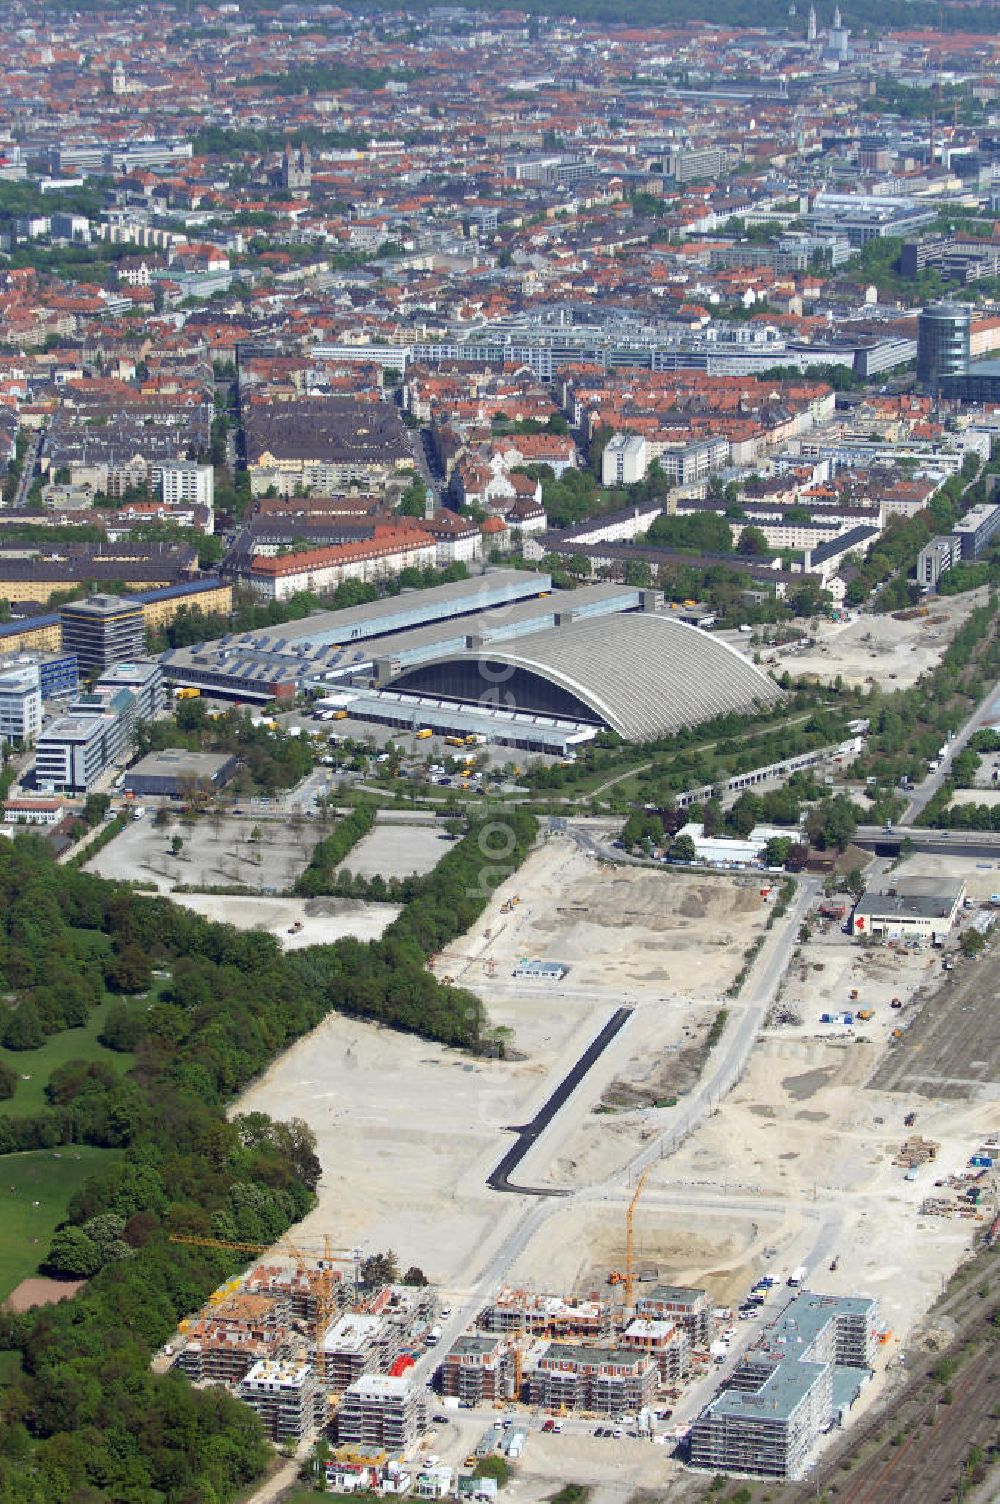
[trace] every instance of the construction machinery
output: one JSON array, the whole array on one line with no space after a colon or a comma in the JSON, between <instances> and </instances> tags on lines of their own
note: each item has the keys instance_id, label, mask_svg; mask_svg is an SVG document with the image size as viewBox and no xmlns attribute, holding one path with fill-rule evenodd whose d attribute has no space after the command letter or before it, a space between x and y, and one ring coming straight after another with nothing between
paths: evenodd
<instances>
[{"instance_id":1,"label":"construction machinery","mask_svg":"<svg viewBox=\"0 0 1000 1504\"><path fill-rule=\"evenodd\" d=\"M634 1220L636 1208L652 1168L648 1166L640 1172L626 1215L626 1251L624 1284L625 1306L624 1311L626 1320L630 1319L634 1312L635 1267L634 1256Z\"/></svg>"},{"instance_id":2,"label":"construction machinery","mask_svg":"<svg viewBox=\"0 0 1000 1504\"><path fill-rule=\"evenodd\" d=\"M200 1236L171 1234L169 1242L190 1246L228 1250L258 1256L269 1252L292 1259L298 1273L314 1272L315 1315L312 1333L315 1351L315 1369L321 1383L325 1377L325 1358L323 1339L337 1308L336 1288L334 1279L335 1265L348 1264L354 1269L356 1287L358 1278L358 1250L333 1249L329 1236L324 1236L322 1251L307 1251L288 1240L280 1240L272 1245L226 1240ZM209 1297L210 1303L218 1304L238 1289L241 1281L238 1276L228 1281Z\"/></svg>"}]
</instances>

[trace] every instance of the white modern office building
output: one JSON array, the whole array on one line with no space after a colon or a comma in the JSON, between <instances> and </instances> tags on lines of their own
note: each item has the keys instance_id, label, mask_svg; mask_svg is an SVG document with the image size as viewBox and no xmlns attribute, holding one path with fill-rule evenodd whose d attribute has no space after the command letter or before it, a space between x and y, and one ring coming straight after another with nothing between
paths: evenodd
<instances>
[{"instance_id":1,"label":"white modern office building","mask_svg":"<svg viewBox=\"0 0 1000 1504\"><path fill-rule=\"evenodd\" d=\"M34 742L41 728L42 706L40 672L37 664L14 666L0 672L0 741L26 744Z\"/></svg>"}]
</instances>

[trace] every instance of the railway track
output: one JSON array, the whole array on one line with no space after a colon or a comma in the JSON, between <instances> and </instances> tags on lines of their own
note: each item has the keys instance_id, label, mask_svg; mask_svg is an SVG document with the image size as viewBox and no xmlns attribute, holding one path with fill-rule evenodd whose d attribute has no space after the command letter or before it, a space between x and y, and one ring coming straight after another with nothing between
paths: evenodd
<instances>
[{"instance_id":1,"label":"railway track","mask_svg":"<svg viewBox=\"0 0 1000 1504\"><path fill-rule=\"evenodd\" d=\"M896 1501L920 1500L922 1504L934 1504L949 1498L967 1452L985 1416L982 1412L985 1388L988 1406L992 1406L992 1394L976 1362L970 1361L949 1387L950 1405L941 1400L942 1389L937 1389L907 1417L908 1432L895 1447L889 1439L862 1469L857 1477L838 1488L839 1504L892 1504Z\"/></svg>"},{"instance_id":2,"label":"railway track","mask_svg":"<svg viewBox=\"0 0 1000 1504\"><path fill-rule=\"evenodd\" d=\"M795 1485L779 1494L782 1504L804 1504L831 1489L838 1504L942 1504L955 1498L961 1470L973 1444L989 1455L1000 1438L995 1412L1000 1410L1000 1343L988 1337L971 1353L966 1346L989 1332L990 1323L1000 1315L1000 1298L995 1293L996 1253L982 1249L961 1281L952 1286L929 1314L935 1322L954 1321L957 1335L946 1352L925 1352L913 1366L906 1385L859 1426L851 1426L840 1441L832 1447L806 1483ZM960 1365L953 1378L942 1382L930 1376L942 1358L954 1357ZM990 1287L990 1296L982 1298L979 1291ZM858 1458L847 1471L843 1463Z\"/></svg>"}]
</instances>

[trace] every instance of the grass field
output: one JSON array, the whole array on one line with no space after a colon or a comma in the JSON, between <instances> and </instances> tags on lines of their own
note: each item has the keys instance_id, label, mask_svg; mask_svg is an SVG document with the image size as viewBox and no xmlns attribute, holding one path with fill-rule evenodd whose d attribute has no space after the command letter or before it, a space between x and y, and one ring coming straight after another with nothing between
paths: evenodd
<instances>
[{"instance_id":1,"label":"grass field","mask_svg":"<svg viewBox=\"0 0 1000 1504\"><path fill-rule=\"evenodd\" d=\"M97 1039L109 1008L117 1005L109 1000L94 1009L85 1027L67 1030L52 1036L37 1050L12 1051L0 1046L0 1058L21 1077L28 1076L29 1080L19 1079L14 1097L0 1102L0 1116L28 1116L43 1110L47 1106L43 1090L53 1070L71 1060L103 1061L124 1073L132 1066L134 1056L106 1049ZM146 1006L144 1002L132 1006Z\"/></svg>"},{"instance_id":2,"label":"grass field","mask_svg":"<svg viewBox=\"0 0 1000 1504\"><path fill-rule=\"evenodd\" d=\"M69 1199L90 1175L119 1158L119 1151L74 1145L58 1150L47 1149L6 1156L0 1160L0 1299L5 1299L22 1279L36 1274L39 1262L47 1253L52 1233L65 1214Z\"/></svg>"}]
</instances>

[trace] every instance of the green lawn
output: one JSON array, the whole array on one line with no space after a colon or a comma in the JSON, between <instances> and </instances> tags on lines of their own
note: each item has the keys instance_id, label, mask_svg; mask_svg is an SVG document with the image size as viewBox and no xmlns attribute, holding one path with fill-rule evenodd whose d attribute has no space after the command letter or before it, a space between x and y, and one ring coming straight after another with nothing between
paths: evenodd
<instances>
[{"instance_id":1,"label":"green lawn","mask_svg":"<svg viewBox=\"0 0 1000 1504\"><path fill-rule=\"evenodd\" d=\"M89 1176L118 1157L120 1151L73 1145L57 1150L40 1150L5 1156L0 1161L0 1299L5 1298L21 1280L37 1273L38 1264L47 1253L53 1230L64 1219L70 1198Z\"/></svg>"},{"instance_id":2,"label":"green lawn","mask_svg":"<svg viewBox=\"0 0 1000 1504\"><path fill-rule=\"evenodd\" d=\"M28 1080L19 1079L14 1097L0 1102L0 1114L7 1116L27 1116L43 1110L46 1105L44 1088L53 1070L71 1060L78 1059L102 1061L112 1065L124 1074L134 1062L133 1055L109 1050L97 1040L109 1008L117 1004L109 1000L94 1009L85 1027L66 1030L52 1036L37 1050L13 1051L0 1046L0 1058L20 1076L29 1076ZM146 1007L145 999L130 1006Z\"/></svg>"}]
</instances>

